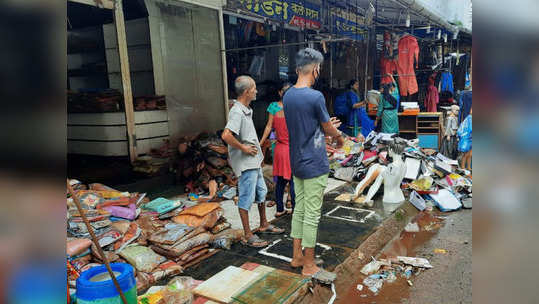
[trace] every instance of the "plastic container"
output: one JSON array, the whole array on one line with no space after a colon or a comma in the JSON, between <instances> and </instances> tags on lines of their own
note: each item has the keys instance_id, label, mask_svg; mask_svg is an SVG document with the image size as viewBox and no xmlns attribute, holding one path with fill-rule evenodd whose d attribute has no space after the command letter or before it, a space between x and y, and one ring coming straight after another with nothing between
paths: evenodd
<instances>
[{"instance_id":1,"label":"plastic container","mask_svg":"<svg viewBox=\"0 0 539 304\"><path fill-rule=\"evenodd\" d=\"M77 280L77 293L76 291L77 304L123 304L114 284L105 266L95 267L83 272ZM112 263L111 267L122 290L129 304L137 304L136 283L133 266L123 263Z\"/></svg>"}]
</instances>

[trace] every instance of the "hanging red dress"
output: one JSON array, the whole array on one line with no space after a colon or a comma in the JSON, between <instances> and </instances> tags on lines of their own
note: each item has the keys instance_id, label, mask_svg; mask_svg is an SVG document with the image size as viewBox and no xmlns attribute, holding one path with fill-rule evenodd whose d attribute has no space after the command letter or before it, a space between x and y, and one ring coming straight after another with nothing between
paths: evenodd
<instances>
[{"instance_id":1,"label":"hanging red dress","mask_svg":"<svg viewBox=\"0 0 539 304\"><path fill-rule=\"evenodd\" d=\"M275 132L277 138L277 142L274 150L273 169L273 176L280 176L288 180L291 180L291 170L289 148L289 136L287 127L285 117L279 117L276 115L274 115L273 120L273 124L272 126Z\"/></svg>"},{"instance_id":2,"label":"hanging red dress","mask_svg":"<svg viewBox=\"0 0 539 304\"><path fill-rule=\"evenodd\" d=\"M435 80L434 79L431 75L428 80L429 82L425 103L426 112L437 112L437 106L439 102L439 95L438 90L434 85Z\"/></svg>"},{"instance_id":3,"label":"hanging red dress","mask_svg":"<svg viewBox=\"0 0 539 304\"><path fill-rule=\"evenodd\" d=\"M393 75L396 70L397 72L397 64L395 59L395 54L393 53L393 49L391 43L391 35L387 30L384 34L384 45L380 61L381 81L381 85L389 83L393 81L391 77L385 75L389 74Z\"/></svg>"},{"instance_id":4,"label":"hanging red dress","mask_svg":"<svg viewBox=\"0 0 539 304\"><path fill-rule=\"evenodd\" d=\"M393 75L394 72L397 71L397 65L395 60L393 59L387 59L383 57L382 56L380 61L381 79L381 85L387 84L388 83L392 83L393 79L389 76L385 76L388 74Z\"/></svg>"},{"instance_id":5,"label":"hanging red dress","mask_svg":"<svg viewBox=\"0 0 539 304\"><path fill-rule=\"evenodd\" d=\"M414 67L414 59L415 61L416 68L418 68L419 48L416 38L410 35L406 35L400 39L398 45L399 54L397 66L399 77L399 88L401 96L408 96L418 92L418 87Z\"/></svg>"}]
</instances>

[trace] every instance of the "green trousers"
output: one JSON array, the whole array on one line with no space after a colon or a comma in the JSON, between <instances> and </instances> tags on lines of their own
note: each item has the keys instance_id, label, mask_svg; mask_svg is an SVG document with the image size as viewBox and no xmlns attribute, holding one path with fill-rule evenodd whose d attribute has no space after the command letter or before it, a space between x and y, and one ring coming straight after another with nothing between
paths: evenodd
<instances>
[{"instance_id":1,"label":"green trousers","mask_svg":"<svg viewBox=\"0 0 539 304\"><path fill-rule=\"evenodd\" d=\"M301 179L294 176L295 200L296 202L292 219L291 237L295 239L302 239L302 247L309 248L314 248L316 244L318 226L321 214L321 209L323 201L324 191L326 188L328 180L328 174L327 174L311 179Z\"/></svg>"}]
</instances>

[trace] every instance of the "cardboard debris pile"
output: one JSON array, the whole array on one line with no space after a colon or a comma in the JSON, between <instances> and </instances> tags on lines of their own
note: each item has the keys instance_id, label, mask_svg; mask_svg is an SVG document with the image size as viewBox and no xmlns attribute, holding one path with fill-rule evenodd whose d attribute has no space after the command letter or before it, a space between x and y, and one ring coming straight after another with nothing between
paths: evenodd
<instances>
[{"instance_id":1,"label":"cardboard debris pile","mask_svg":"<svg viewBox=\"0 0 539 304\"><path fill-rule=\"evenodd\" d=\"M76 180L69 180L76 194L80 199L84 213L89 221L109 262L123 262L131 264L136 269L137 290L140 292L147 289L159 281L176 276L186 268L193 266L210 257L220 249L230 249L231 244L241 238L242 232L230 229L230 225L223 216L223 211L219 204L193 201L187 198L172 200L157 198L150 201L144 194L138 193L121 192L101 184L86 185ZM67 196L67 242L68 276L70 288L75 288L75 281L80 273L103 263L96 247L90 240L90 235L71 197Z\"/></svg>"},{"instance_id":2,"label":"cardboard debris pile","mask_svg":"<svg viewBox=\"0 0 539 304\"><path fill-rule=\"evenodd\" d=\"M453 160L431 149L421 149L417 139L411 140L400 138L395 134L377 133L373 131L364 140L361 135L357 138L347 137L342 149L336 149L331 144L327 142L327 150L330 161L330 173L334 178L350 182L355 181L362 181L372 164L388 165L391 161L388 155L388 144L394 140L406 144L403 157L406 168L402 189L408 190L406 195L410 202L420 210L424 210L429 207L436 206L443 212L456 210L462 207L471 208L472 192L472 186L471 173L459 168L457 160Z\"/></svg>"},{"instance_id":3,"label":"cardboard debris pile","mask_svg":"<svg viewBox=\"0 0 539 304\"><path fill-rule=\"evenodd\" d=\"M360 272L366 276L363 281L363 284L374 294L378 294L384 283L393 283L399 278L406 280L411 287L412 284L410 280L413 274L417 275L423 270L433 268L429 261L423 258L399 256L395 258L387 259L374 260L364 266ZM364 287L358 284L358 290L361 291Z\"/></svg>"}]
</instances>

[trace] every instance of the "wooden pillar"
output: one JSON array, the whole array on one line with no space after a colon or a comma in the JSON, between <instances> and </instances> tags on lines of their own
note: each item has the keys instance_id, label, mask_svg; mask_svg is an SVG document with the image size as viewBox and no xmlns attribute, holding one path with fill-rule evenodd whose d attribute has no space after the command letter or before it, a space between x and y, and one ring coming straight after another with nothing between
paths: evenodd
<instances>
[{"instance_id":1,"label":"wooden pillar","mask_svg":"<svg viewBox=\"0 0 539 304\"><path fill-rule=\"evenodd\" d=\"M127 132L128 139L129 155L132 164L137 159L136 147L135 120L134 114L132 91L127 46L126 36L124 15L123 13L122 0L116 0L115 3L114 14L114 18L117 36L118 48L120 60L123 93Z\"/></svg>"},{"instance_id":2,"label":"wooden pillar","mask_svg":"<svg viewBox=\"0 0 539 304\"><path fill-rule=\"evenodd\" d=\"M228 92L228 82L227 69L226 54L225 33L224 28L223 9L217 10L219 22L220 37L221 57L222 68L223 88L223 93L225 112L224 110L225 116L225 121L228 121L228 115L229 111L228 100L229 99Z\"/></svg>"}]
</instances>

